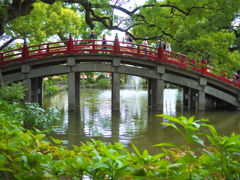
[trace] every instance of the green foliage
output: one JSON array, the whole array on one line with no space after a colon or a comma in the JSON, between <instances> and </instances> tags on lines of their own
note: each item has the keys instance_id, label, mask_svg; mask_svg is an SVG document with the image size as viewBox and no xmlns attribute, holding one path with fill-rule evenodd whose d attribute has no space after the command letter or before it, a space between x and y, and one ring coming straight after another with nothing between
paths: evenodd
<instances>
[{"instance_id":1,"label":"green foliage","mask_svg":"<svg viewBox=\"0 0 240 180\"><path fill-rule=\"evenodd\" d=\"M10 22L6 30L7 35L15 37L25 38L29 38L29 44L32 45L44 43L50 38L56 38L56 34L60 40L64 40L68 39L69 33L71 32L76 35L79 35L80 27L82 23L78 13L74 11L68 7L65 7L63 3L57 2L52 5L47 4L43 2L39 1L39 2L34 3L34 8L32 12L28 15L19 17Z\"/></svg>"},{"instance_id":2,"label":"green foliage","mask_svg":"<svg viewBox=\"0 0 240 180\"><path fill-rule=\"evenodd\" d=\"M63 87L68 85L65 85L65 83L67 80L67 76L65 73L64 75L54 76L50 76L46 78L43 80L44 88L44 95L52 95L64 89L66 87ZM64 82L64 86L60 86L56 84L60 82Z\"/></svg>"},{"instance_id":3,"label":"green foliage","mask_svg":"<svg viewBox=\"0 0 240 180\"><path fill-rule=\"evenodd\" d=\"M100 79L99 81L98 79L97 85L101 88L106 88L109 84L109 80L105 79Z\"/></svg>"},{"instance_id":4,"label":"green foliage","mask_svg":"<svg viewBox=\"0 0 240 180\"><path fill-rule=\"evenodd\" d=\"M21 120L25 121L24 122L24 127L28 129L36 128L43 129L43 128L47 130L51 129L51 125L53 121L57 120L59 115L59 111L56 108L52 107L51 107L46 110L42 109L38 103L25 103L24 109L21 112Z\"/></svg>"},{"instance_id":5,"label":"green foliage","mask_svg":"<svg viewBox=\"0 0 240 180\"><path fill-rule=\"evenodd\" d=\"M143 20L135 15L134 20L130 21L133 27L132 34L138 37L149 37L149 44L155 43L158 38L165 38L171 45L172 51L187 55L200 60L203 58L208 60L208 62L212 64L214 69L218 73L227 70L231 73L233 71L240 68L240 64L238 60L240 56L239 51L239 48L230 48L234 45L238 45L239 33L239 29L234 27L234 32L229 33L228 28L234 21L234 25L239 26L237 19L240 5L240 1L234 0L227 1L223 0L214 1L206 0L207 1L189 0L184 1L180 0L170 0L172 1L165 0L157 3L150 0L148 0L145 4L153 5L151 7L141 8L138 14L147 18ZM141 44L141 41L137 42ZM238 51L232 51L237 49Z\"/></svg>"},{"instance_id":6,"label":"green foliage","mask_svg":"<svg viewBox=\"0 0 240 180\"><path fill-rule=\"evenodd\" d=\"M85 81L86 86L88 84L95 84L96 82L96 80L92 78L86 78Z\"/></svg>"},{"instance_id":7,"label":"green foliage","mask_svg":"<svg viewBox=\"0 0 240 180\"><path fill-rule=\"evenodd\" d=\"M194 117L190 117L188 120L186 117L182 116L178 118L166 115L157 115L166 118L174 122L173 123L167 122L161 124L169 126L171 127L178 131L184 138L186 142L186 145L189 146L189 144L190 144L194 142L198 143L204 146L204 145L203 141L198 138L198 135L204 135L201 133L199 133L199 128L202 126L209 126L204 123L200 123L202 122L209 121L205 119L198 120L194 120ZM181 125L184 129L186 131L184 131L177 127L174 123Z\"/></svg>"},{"instance_id":8,"label":"green foliage","mask_svg":"<svg viewBox=\"0 0 240 180\"><path fill-rule=\"evenodd\" d=\"M44 89L44 95L52 95L60 91L62 89L58 86L46 86Z\"/></svg>"},{"instance_id":9,"label":"green foliage","mask_svg":"<svg viewBox=\"0 0 240 180\"><path fill-rule=\"evenodd\" d=\"M141 81L141 86L147 86L147 85L146 81Z\"/></svg>"},{"instance_id":10,"label":"green foliage","mask_svg":"<svg viewBox=\"0 0 240 180\"><path fill-rule=\"evenodd\" d=\"M0 89L0 100L6 101L11 103L13 102L17 102L23 100L25 95L24 92L24 91L28 89L24 89L23 83L25 82L12 83L14 82L8 82L6 83L1 85L2 87Z\"/></svg>"},{"instance_id":11,"label":"green foliage","mask_svg":"<svg viewBox=\"0 0 240 180\"><path fill-rule=\"evenodd\" d=\"M21 125L21 116L16 112L20 111L17 104L8 105L7 102L0 101L0 173L0 179L41 179L45 180L56 179L77 179L82 180L86 178L95 180L100 179L108 179L117 180L136 179L157 180L161 179L192 180L201 180L206 179L210 180L229 179L239 179L240 173L240 162L239 164L240 149L239 134L232 133L230 137L220 136L212 125L205 124L206 120L194 120L194 117L189 118L183 117L178 118L170 116L160 115L170 121L163 124L175 128L186 140L186 144L190 144L194 142L199 142L195 136L200 135L205 135L209 140L212 146L194 149L187 145L180 146L169 143L162 143L155 146L172 146L170 149L162 148L164 152L151 156L146 149L142 153L133 145L135 153L130 153L120 142L112 144L106 143L92 139L86 143L82 142L81 146L74 146L74 150L68 150L64 147L60 145L62 141L52 138L51 143L40 130L33 131L25 129ZM208 127L209 133L199 133L201 127ZM204 144L200 143L201 147Z\"/></svg>"},{"instance_id":12,"label":"green foliage","mask_svg":"<svg viewBox=\"0 0 240 180\"><path fill-rule=\"evenodd\" d=\"M198 120L194 120L194 117L187 118L182 116L178 118L166 115L158 115L168 119L174 123L161 123L175 129L185 138L186 144L181 146L171 143L163 143L155 145L157 146L170 146L175 148L165 149L164 147L163 150L166 154L167 159L172 158L171 160L175 169L179 171L173 174L178 175L183 179L202 179L206 178L211 179L239 179L240 175L240 165L239 161L240 153L240 144L239 140L240 136L239 134L232 133L230 137L222 136L218 135L216 129L211 125L204 123L208 120L204 119ZM197 135L204 135L210 140L211 146L205 148L204 142ZM199 143L202 147L195 150L203 153L198 155L196 155L200 153L195 152L189 145L194 142ZM209 134L203 133L198 132L201 127L207 127L210 132ZM171 177L173 176L172 172L168 175ZM183 127L184 131L179 127Z\"/></svg>"},{"instance_id":13,"label":"green foliage","mask_svg":"<svg viewBox=\"0 0 240 180\"><path fill-rule=\"evenodd\" d=\"M94 72L84 72L84 73L87 77L88 78L94 78Z\"/></svg>"},{"instance_id":14,"label":"green foliage","mask_svg":"<svg viewBox=\"0 0 240 180\"><path fill-rule=\"evenodd\" d=\"M104 74L100 74L96 79L96 81L99 81L101 79L106 79L106 76Z\"/></svg>"}]
</instances>

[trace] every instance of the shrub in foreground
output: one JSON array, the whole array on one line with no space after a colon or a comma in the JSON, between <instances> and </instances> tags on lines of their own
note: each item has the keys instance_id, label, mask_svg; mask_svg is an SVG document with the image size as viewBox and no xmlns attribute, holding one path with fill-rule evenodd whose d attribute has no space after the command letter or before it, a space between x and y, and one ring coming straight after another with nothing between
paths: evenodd
<instances>
[{"instance_id":1,"label":"shrub in foreground","mask_svg":"<svg viewBox=\"0 0 240 180\"><path fill-rule=\"evenodd\" d=\"M109 144L98 141L92 140L86 143L82 143L81 146L74 146L74 150L68 150L60 145L61 141L55 139L47 140L44 133L36 129L33 131L23 128L19 116L9 113L11 107L0 108L0 138L0 179L9 180L17 179L22 180L38 179L37 180L70 179L74 180L91 179L98 180L102 179L122 180L145 179L157 180L161 179L188 180L201 180L239 179L240 172L239 155L239 149L240 145L239 140L240 136L234 133L229 137L219 135L213 126L206 124L204 119L194 121L194 117L189 118L183 117L178 118L164 115L159 115L169 119L170 121L162 124L173 127L176 130L185 138L186 143L181 146L171 143L162 143L155 146L162 146L163 152L152 156L145 149L142 154L133 144L136 153L131 153L120 143ZM212 145L209 147L205 147L204 143L198 136L206 136ZM203 148L194 149L190 148L192 143L199 143ZM201 127L207 127L209 130L209 134L199 132Z\"/></svg>"}]
</instances>

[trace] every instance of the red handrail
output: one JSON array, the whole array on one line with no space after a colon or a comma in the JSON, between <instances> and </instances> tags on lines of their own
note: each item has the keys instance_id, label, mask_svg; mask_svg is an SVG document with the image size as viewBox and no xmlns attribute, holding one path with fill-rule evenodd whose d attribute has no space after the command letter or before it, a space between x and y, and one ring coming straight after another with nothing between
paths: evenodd
<instances>
[{"instance_id":1,"label":"red handrail","mask_svg":"<svg viewBox=\"0 0 240 180\"><path fill-rule=\"evenodd\" d=\"M237 73L233 73L233 78L229 80L226 76L218 75L214 74L210 64L208 64L206 60L197 60L189 57L185 55L170 51L163 50L162 47L156 48L149 46L147 50L143 50L143 45L127 42L120 42L116 37L114 41L108 40L106 45L102 45L102 40L93 40L89 43L90 40L73 40L71 36L70 36L68 41L46 43L32 46L28 46L25 42L22 48L13 50L0 53L0 67L4 65L9 64L13 62L23 61L31 59L35 59L44 57L64 54L83 53L101 53L103 52L113 54L127 55L137 57L143 58L147 58L151 60L158 61L165 63L173 64L186 69L190 69L205 75L217 78L222 81L231 84L240 88L240 77ZM147 51L147 54L144 53Z\"/></svg>"}]
</instances>

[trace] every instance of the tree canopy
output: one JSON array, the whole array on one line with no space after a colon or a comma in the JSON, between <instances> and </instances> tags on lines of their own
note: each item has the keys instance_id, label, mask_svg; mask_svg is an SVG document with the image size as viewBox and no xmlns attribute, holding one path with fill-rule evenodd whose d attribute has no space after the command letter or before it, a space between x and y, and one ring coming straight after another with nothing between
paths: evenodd
<instances>
[{"instance_id":1,"label":"tree canopy","mask_svg":"<svg viewBox=\"0 0 240 180\"><path fill-rule=\"evenodd\" d=\"M18 38L29 38L30 43L35 43L45 41L51 37L56 36L61 40L66 39L68 35L71 31L76 38L84 38L88 37L89 31L93 28L99 36L103 30L117 30L128 33L132 36L135 41L140 43L145 37L149 37L149 42L154 46L157 39L164 39L171 43L172 50L176 52L200 59L204 58L213 64L220 71L227 68L229 70L236 70L240 69L239 59L240 37L239 18L240 0L201 0L164 0L160 1L152 0L146 0L145 4L141 5L132 4L130 0L62 0L61 2L57 0L23 0L7 0L0 2L0 38L6 42L0 49L3 50L9 43Z\"/></svg>"}]
</instances>

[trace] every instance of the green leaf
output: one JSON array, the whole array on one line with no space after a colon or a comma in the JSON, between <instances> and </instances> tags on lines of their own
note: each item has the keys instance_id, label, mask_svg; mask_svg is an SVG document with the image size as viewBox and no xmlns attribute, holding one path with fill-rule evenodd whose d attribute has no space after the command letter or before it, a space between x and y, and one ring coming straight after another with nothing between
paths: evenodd
<instances>
[{"instance_id":1,"label":"green leaf","mask_svg":"<svg viewBox=\"0 0 240 180\"><path fill-rule=\"evenodd\" d=\"M189 153L188 153L182 157L179 158L179 162L181 162L183 164L191 164L197 161L197 158L193 155Z\"/></svg>"},{"instance_id":2,"label":"green leaf","mask_svg":"<svg viewBox=\"0 0 240 180\"><path fill-rule=\"evenodd\" d=\"M207 155L213 159L218 160L218 158L216 157L210 152L203 149L196 149L199 150L201 152L202 152Z\"/></svg>"},{"instance_id":3,"label":"green leaf","mask_svg":"<svg viewBox=\"0 0 240 180\"><path fill-rule=\"evenodd\" d=\"M6 168L0 168L0 171L3 171L12 172L13 174L14 170Z\"/></svg>"},{"instance_id":4,"label":"green leaf","mask_svg":"<svg viewBox=\"0 0 240 180\"><path fill-rule=\"evenodd\" d=\"M196 142L203 146L205 146L204 143L204 141L200 139L199 138L199 137L195 135L191 137L194 139L195 143Z\"/></svg>"},{"instance_id":5,"label":"green leaf","mask_svg":"<svg viewBox=\"0 0 240 180\"><path fill-rule=\"evenodd\" d=\"M135 145L131 143L131 144L133 147L138 156L142 158L142 155L141 154Z\"/></svg>"},{"instance_id":6,"label":"green leaf","mask_svg":"<svg viewBox=\"0 0 240 180\"><path fill-rule=\"evenodd\" d=\"M182 170L180 169L184 166L183 165L182 163L174 163L176 164L172 164L167 167L168 169L172 170L176 170L177 171Z\"/></svg>"},{"instance_id":7,"label":"green leaf","mask_svg":"<svg viewBox=\"0 0 240 180\"><path fill-rule=\"evenodd\" d=\"M178 128L173 124L169 123L162 123L160 124L166 125L172 127L183 135L183 137L185 137L184 133Z\"/></svg>"},{"instance_id":8,"label":"green leaf","mask_svg":"<svg viewBox=\"0 0 240 180\"><path fill-rule=\"evenodd\" d=\"M153 158L151 158L153 161L158 160L164 156L166 155L164 153L160 153L158 154L157 154L151 157Z\"/></svg>"},{"instance_id":9,"label":"green leaf","mask_svg":"<svg viewBox=\"0 0 240 180\"><path fill-rule=\"evenodd\" d=\"M221 148L218 143L217 139L216 138L218 137L207 136L207 137L212 144L213 145L214 145L219 148Z\"/></svg>"},{"instance_id":10,"label":"green leaf","mask_svg":"<svg viewBox=\"0 0 240 180\"><path fill-rule=\"evenodd\" d=\"M210 125L205 125L207 124L203 125L204 126L208 127L213 136L217 136L218 134L214 126Z\"/></svg>"},{"instance_id":11,"label":"green leaf","mask_svg":"<svg viewBox=\"0 0 240 180\"><path fill-rule=\"evenodd\" d=\"M161 144L157 144L153 146L169 146L176 147L180 148L181 146L178 145L173 143L159 143Z\"/></svg>"},{"instance_id":12,"label":"green leaf","mask_svg":"<svg viewBox=\"0 0 240 180\"><path fill-rule=\"evenodd\" d=\"M61 141L52 137L51 138L55 144L61 144Z\"/></svg>"},{"instance_id":13,"label":"green leaf","mask_svg":"<svg viewBox=\"0 0 240 180\"><path fill-rule=\"evenodd\" d=\"M143 158L149 158L148 150L144 150L143 153Z\"/></svg>"},{"instance_id":14,"label":"green leaf","mask_svg":"<svg viewBox=\"0 0 240 180\"><path fill-rule=\"evenodd\" d=\"M109 167L106 163L98 162L99 163L95 163L92 168L95 170L97 169L104 168L108 169Z\"/></svg>"},{"instance_id":15,"label":"green leaf","mask_svg":"<svg viewBox=\"0 0 240 180\"><path fill-rule=\"evenodd\" d=\"M182 122L180 119L179 119L175 117L168 115L160 114L162 115L156 115L159 116L166 118L179 124L183 126L184 126L183 120Z\"/></svg>"}]
</instances>

